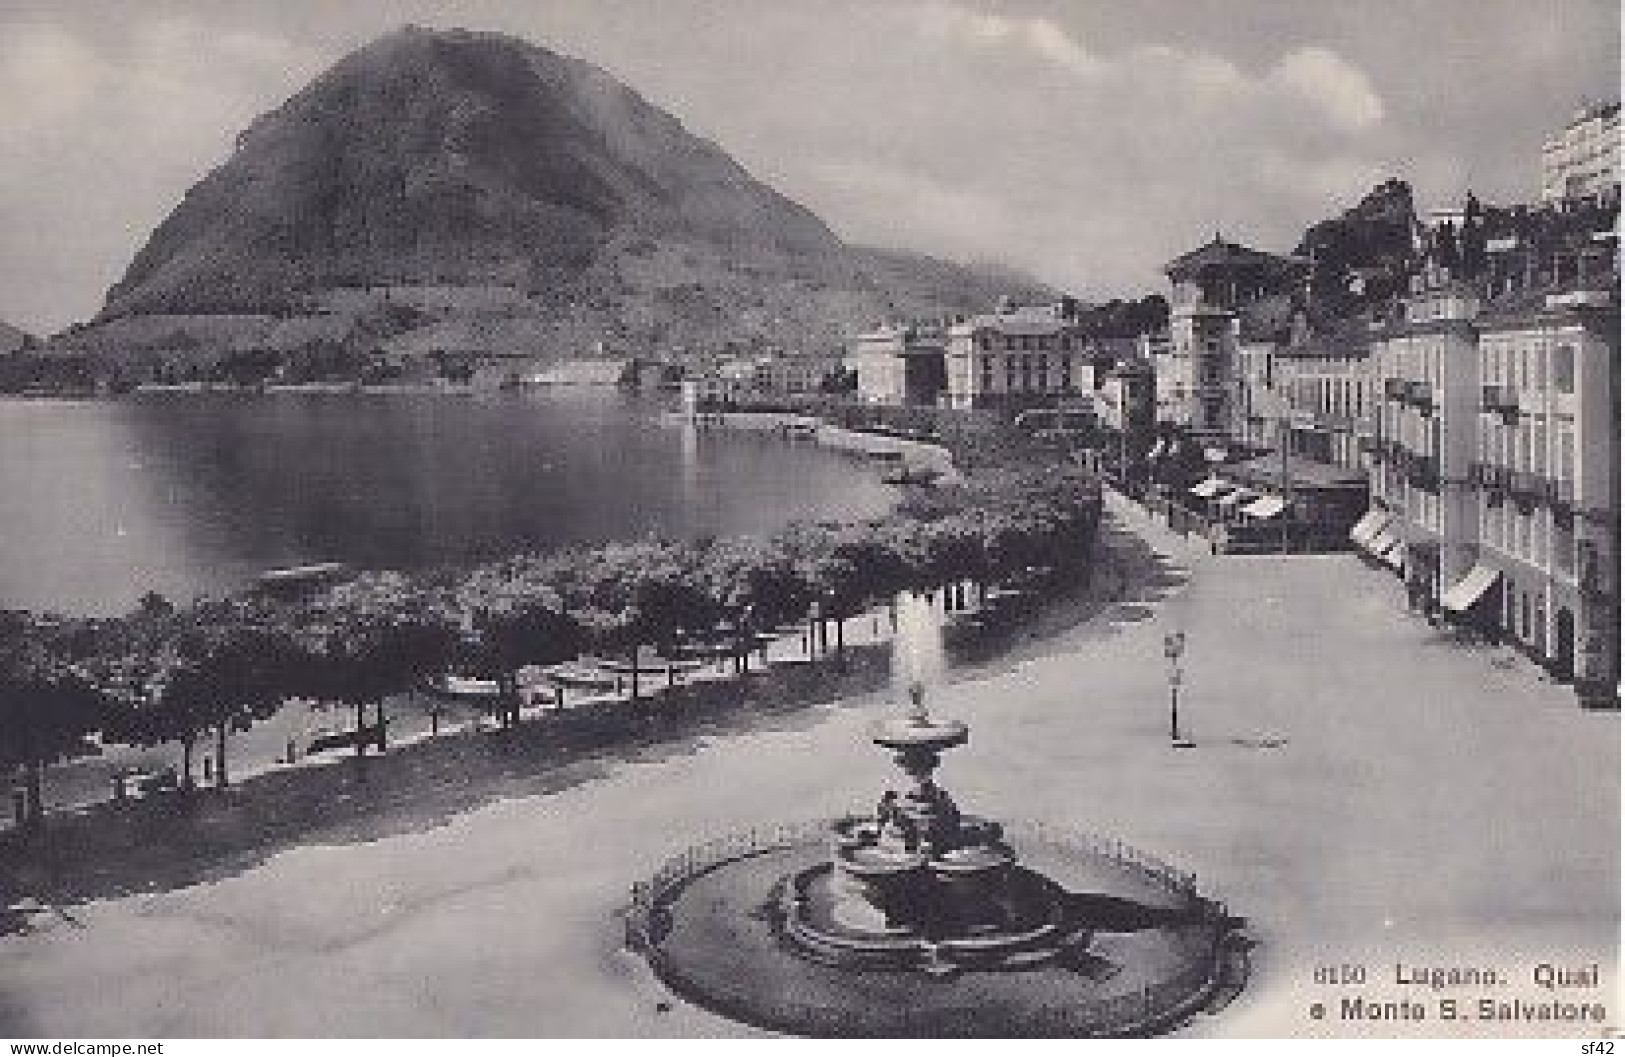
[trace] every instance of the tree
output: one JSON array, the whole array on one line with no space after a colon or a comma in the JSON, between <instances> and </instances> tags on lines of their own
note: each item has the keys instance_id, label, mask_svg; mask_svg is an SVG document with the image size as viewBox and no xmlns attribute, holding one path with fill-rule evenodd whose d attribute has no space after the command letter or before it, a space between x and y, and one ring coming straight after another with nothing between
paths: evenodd
<instances>
[{"instance_id":1,"label":"tree","mask_svg":"<svg viewBox=\"0 0 1625 1057\"><path fill-rule=\"evenodd\" d=\"M145 595L132 613L103 627L89 669L110 699L119 703L108 732L117 739L140 745L177 741L182 748L182 787L189 791L195 787L193 761L197 740L212 728L216 738L216 786L228 786L227 742L230 731L276 712L294 678L295 652L291 639L266 608L249 597L208 600L178 609L159 595Z\"/></svg>"},{"instance_id":2,"label":"tree","mask_svg":"<svg viewBox=\"0 0 1625 1057\"><path fill-rule=\"evenodd\" d=\"M6 735L0 742L0 763L25 769L22 826L33 832L44 826L43 774L48 765L82 743L85 736L99 729L108 714L107 700L78 665L87 652L87 624L20 612L0 612L0 728Z\"/></svg>"},{"instance_id":3,"label":"tree","mask_svg":"<svg viewBox=\"0 0 1625 1057\"><path fill-rule=\"evenodd\" d=\"M582 630L568 614L552 581L557 567L541 560L521 558L477 569L455 587L439 596L442 626L456 638L456 661L498 681L501 691L497 713L500 724L509 729L518 723L520 704L518 686L518 671L526 665L556 663L577 654Z\"/></svg>"},{"instance_id":4,"label":"tree","mask_svg":"<svg viewBox=\"0 0 1625 1057\"><path fill-rule=\"evenodd\" d=\"M326 591L307 606L295 609L289 632L303 657L289 689L320 701L340 701L355 709L355 745L357 758L364 758L367 742L366 705L376 707L375 739L381 749L387 736L386 698L410 688L430 674L443 671L456 645L440 617L433 594L405 575L393 572L366 573Z\"/></svg>"}]
</instances>

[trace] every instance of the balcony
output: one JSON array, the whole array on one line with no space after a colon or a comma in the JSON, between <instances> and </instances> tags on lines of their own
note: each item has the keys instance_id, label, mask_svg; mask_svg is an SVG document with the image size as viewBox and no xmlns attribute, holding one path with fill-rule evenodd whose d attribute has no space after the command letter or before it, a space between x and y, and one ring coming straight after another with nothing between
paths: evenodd
<instances>
[{"instance_id":1,"label":"balcony","mask_svg":"<svg viewBox=\"0 0 1625 1057\"><path fill-rule=\"evenodd\" d=\"M1575 489L1573 480L1556 478L1546 478L1543 482L1543 500L1553 511L1554 515L1565 519L1573 517L1575 509Z\"/></svg>"},{"instance_id":2,"label":"balcony","mask_svg":"<svg viewBox=\"0 0 1625 1057\"><path fill-rule=\"evenodd\" d=\"M1432 456L1407 451L1401 461L1403 473L1407 483L1413 487L1429 491L1437 491L1440 484L1440 475L1438 461Z\"/></svg>"},{"instance_id":3,"label":"balcony","mask_svg":"<svg viewBox=\"0 0 1625 1057\"><path fill-rule=\"evenodd\" d=\"M1507 490L1519 508L1526 511L1544 498L1545 490L1542 477L1530 471L1512 470Z\"/></svg>"},{"instance_id":4,"label":"balcony","mask_svg":"<svg viewBox=\"0 0 1625 1057\"><path fill-rule=\"evenodd\" d=\"M1510 386L1500 385L1483 385L1481 407L1484 412L1500 414L1505 418L1516 418L1519 412L1519 403L1517 393Z\"/></svg>"}]
</instances>

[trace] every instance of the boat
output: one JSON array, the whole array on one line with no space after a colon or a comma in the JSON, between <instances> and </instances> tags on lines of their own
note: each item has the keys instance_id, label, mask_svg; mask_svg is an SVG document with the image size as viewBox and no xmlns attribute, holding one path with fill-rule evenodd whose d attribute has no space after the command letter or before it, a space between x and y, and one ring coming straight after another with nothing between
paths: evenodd
<instances>
[{"instance_id":1,"label":"boat","mask_svg":"<svg viewBox=\"0 0 1625 1057\"><path fill-rule=\"evenodd\" d=\"M430 686L434 691L447 697L485 699L501 695L502 690L498 680L454 675L448 674L433 680Z\"/></svg>"},{"instance_id":2,"label":"boat","mask_svg":"<svg viewBox=\"0 0 1625 1057\"><path fill-rule=\"evenodd\" d=\"M328 583L348 575L350 569L348 565L338 562L326 562L295 566L275 568L260 573L255 580L259 587L275 590L298 589Z\"/></svg>"},{"instance_id":3,"label":"boat","mask_svg":"<svg viewBox=\"0 0 1625 1057\"><path fill-rule=\"evenodd\" d=\"M554 665L542 670L543 678L554 685L568 689L581 689L614 690L620 681L616 676L595 666L573 662Z\"/></svg>"},{"instance_id":4,"label":"boat","mask_svg":"<svg viewBox=\"0 0 1625 1057\"><path fill-rule=\"evenodd\" d=\"M894 485L917 485L926 486L934 484L942 475L941 471L933 468L917 466L905 466L898 469L891 470L882 475L883 483Z\"/></svg>"}]
</instances>

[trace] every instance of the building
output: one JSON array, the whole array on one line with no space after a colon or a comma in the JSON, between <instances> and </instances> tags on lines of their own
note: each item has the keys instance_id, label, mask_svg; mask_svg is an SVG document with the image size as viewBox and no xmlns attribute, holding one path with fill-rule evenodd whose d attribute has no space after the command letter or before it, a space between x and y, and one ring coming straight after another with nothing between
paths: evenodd
<instances>
[{"instance_id":1,"label":"building","mask_svg":"<svg viewBox=\"0 0 1625 1057\"><path fill-rule=\"evenodd\" d=\"M1297 335L1271 354L1267 383L1276 400L1272 406L1278 418L1270 443L1284 443L1289 454L1350 470L1365 470L1375 434L1376 388L1371 362L1372 351L1367 321L1360 318L1338 322L1317 333L1305 333L1306 321L1300 316ZM1265 404L1255 395L1250 402L1255 406Z\"/></svg>"},{"instance_id":2,"label":"building","mask_svg":"<svg viewBox=\"0 0 1625 1057\"><path fill-rule=\"evenodd\" d=\"M946 373L947 338L940 324L887 324L857 336L850 341L845 364L855 372L857 397L864 402L883 405L934 406L941 401L947 388Z\"/></svg>"},{"instance_id":3,"label":"building","mask_svg":"<svg viewBox=\"0 0 1625 1057\"><path fill-rule=\"evenodd\" d=\"M1548 261L1533 272L1541 282L1483 301L1478 287L1429 261L1397 313L1373 337L1375 424L1371 478L1372 509L1352 531L1357 545L1401 572L1413 607L1435 617L1474 627L1512 642L1560 679L1573 679L1583 702L1617 707L1619 664L1619 326L1616 272L1606 274Z\"/></svg>"},{"instance_id":4,"label":"building","mask_svg":"<svg viewBox=\"0 0 1625 1057\"><path fill-rule=\"evenodd\" d=\"M838 381L845 367L845 358L839 349L812 352L782 352L759 359L755 368L755 379L757 387L766 393L792 396L825 393Z\"/></svg>"},{"instance_id":5,"label":"building","mask_svg":"<svg viewBox=\"0 0 1625 1057\"><path fill-rule=\"evenodd\" d=\"M1081 397L1088 341L1080 320L1077 301L1065 297L1048 306L1017 306L1006 300L992 313L978 315L956 323L947 330L947 404L956 408L995 408L1005 410L1064 405Z\"/></svg>"},{"instance_id":6,"label":"building","mask_svg":"<svg viewBox=\"0 0 1625 1057\"><path fill-rule=\"evenodd\" d=\"M1412 604L1421 611L1436 613L1444 591L1471 570L1477 555L1477 506L1467 487L1468 469L1476 455L1479 390L1477 330L1478 296L1470 284L1431 267L1416 279L1411 295L1375 335L1373 369L1381 387L1378 414L1378 448L1373 453L1371 492L1374 503L1391 517L1379 557L1403 573Z\"/></svg>"},{"instance_id":7,"label":"building","mask_svg":"<svg viewBox=\"0 0 1625 1057\"><path fill-rule=\"evenodd\" d=\"M1190 436L1203 441L1224 441L1241 436L1244 417L1237 395L1241 392L1241 310L1256 301L1291 290L1303 272L1299 261L1244 247L1216 236L1213 241L1170 262L1164 270L1172 285L1168 355L1157 364L1159 403L1165 403L1169 421L1184 428Z\"/></svg>"},{"instance_id":8,"label":"building","mask_svg":"<svg viewBox=\"0 0 1625 1057\"><path fill-rule=\"evenodd\" d=\"M1541 155L1541 198L1543 202L1552 203L1575 199L1617 197L1620 185L1620 104L1616 101L1583 106L1566 125L1551 135L1543 145Z\"/></svg>"},{"instance_id":9,"label":"building","mask_svg":"<svg viewBox=\"0 0 1625 1057\"><path fill-rule=\"evenodd\" d=\"M1154 369L1148 359L1127 356L1102 375L1095 397L1099 423L1109 437L1115 439L1115 446L1107 446L1106 457L1117 466L1119 480L1144 480L1149 454L1156 440L1156 398Z\"/></svg>"},{"instance_id":10,"label":"building","mask_svg":"<svg viewBox=\"0 0 1625 1057\"><path fill-rule=\"evenodd\" d=\"M1493 305L1480 322L1479 370L1482 381L1477 452L1470 474L1481 531L1478 575L1467 588L1480 594L1468 604L1486 606L1488 619L1558 678L1574 680L1581 695L1604 703L1613 697L1618 678L1619 444L1618 302L1612 289L1576 289Z\"/></svg>"},{"instance_id":11,"label":"building","mask_svg":"<svg viewBox=\"0 0 1625 1057\"><path fill-rule=\"evenodd\" d=\"M680 384L681 399L684 412L690 414L728 409L746 404L764 395L758 383L761 366L761 357L736 357L721 360L695 368L687 373Z\"/></svg>"}]
</instances>

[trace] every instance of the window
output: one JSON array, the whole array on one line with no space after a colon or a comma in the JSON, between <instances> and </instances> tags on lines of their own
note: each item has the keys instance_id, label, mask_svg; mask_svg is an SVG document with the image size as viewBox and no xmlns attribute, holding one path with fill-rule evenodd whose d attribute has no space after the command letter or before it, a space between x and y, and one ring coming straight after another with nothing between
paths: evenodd
<instances>
[{"instance_id":1,"label":"window","mask_svg":"<svg viewBox=\"0 0 1625 1057\"><path fill-rule=\"evenodd\" d=\"M1572 345L1560 344L1553 349L1552 366L1552 384L1557 393L1568 394L1574 393L1575 350Z\"/></svg>"},{"instance_id":2,"label":"window","mask_svg":"<svg viewBox=\"0 0 1625 1057\"><path fill-rule=\"evenodd\" d=\"M993 348L993 341L991 335L983 334L978 338L978 347L985 351Z\"/></svg>"},{"instance_id":3,"label":"window","mask_svg":"<svg viewBox=\"0 0 1625 1057\"><path fill-rule=\"evenodd\" d=\"M1572 575L1575 569L1575 536L1572 520L1554 520L1553 525L1552 556L1552 565L1556 570L1565 574Z\"/></svg>"}]
</instances>

